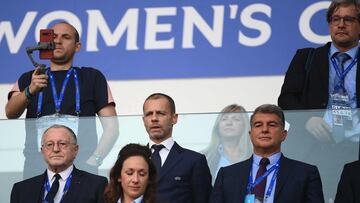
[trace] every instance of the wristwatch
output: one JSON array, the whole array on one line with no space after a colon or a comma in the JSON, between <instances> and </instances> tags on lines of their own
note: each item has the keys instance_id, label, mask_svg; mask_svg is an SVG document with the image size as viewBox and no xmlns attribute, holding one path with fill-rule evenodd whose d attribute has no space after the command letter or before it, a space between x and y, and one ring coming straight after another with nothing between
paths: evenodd
<instances>
[{"instance_id":1,"label":"wristwatch","mask_svg":"<svg viewBox=\"0 0 360 203\"><path fill-rule=\"evenodd\" d=\"M25 91L25 95L28 100L32 100L31 99L34 95L31 94L29 88L29 86L27 86L24 91Z\"/></svg>"}]
</instances>

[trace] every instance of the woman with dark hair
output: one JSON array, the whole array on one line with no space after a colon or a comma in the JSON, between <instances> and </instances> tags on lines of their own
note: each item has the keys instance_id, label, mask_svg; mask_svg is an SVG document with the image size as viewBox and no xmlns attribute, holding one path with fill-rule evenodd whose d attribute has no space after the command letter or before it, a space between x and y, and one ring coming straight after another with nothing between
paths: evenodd
<instances>
[{"instance_id":1,"label":"woman with dark hair","mask_svg":"<svg viewBox=\"0 0 360 203\"><path fill-rule=\"evenodd\" d=\"M206 156L211 173L214 182L218 171L221 167L228 166L228 165L242 161L250 157L252 153L252 145L250 141L249 134L249 119L248 115L246 111L242 106L236 104L232 104L227 106L219 113L214 125L209 146L201 152Z\"/></svg>"},{"instance_id":2,"label":"woman with dark hair","mask_svg":"<svg viewBox=\"0 0 360 203\"><path fill-rule=\"evenodd\" d=\"M110 181L104 192L104 198L106 203L155 203L156 183L156 170L150 158L151 156L151 152L149 148L145 146L137 144L128 144L121 149L116 162L110 171Z\"/></svg>"}]
</instances>

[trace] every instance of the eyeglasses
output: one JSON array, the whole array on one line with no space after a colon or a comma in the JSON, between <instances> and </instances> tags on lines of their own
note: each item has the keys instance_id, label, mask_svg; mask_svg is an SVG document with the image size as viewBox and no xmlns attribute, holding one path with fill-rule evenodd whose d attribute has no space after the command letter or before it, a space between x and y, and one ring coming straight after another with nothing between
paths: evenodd
<instances>
[{"instance_id":1,"label":"eyeglasses","mask_svg":"<svg viewBox=\"0 0 360 203\"><path fill-rule=\"evenodd\" d=\"M73 144L73 145L77 145L76 144L65 141L60 141L55 143L55 142L54 142L51 141L47 142L41 146L48 150L53 150L55 146L56 145L57 145L59 149L64 150L62 149L67 149L69 146Z\"/></svg>"},{"instance_id":2,"label":"eyeglasses","mask_svg":"<svg viewBox=\"0 0 360 203\"><path fill-rule=\"evenodd\" d=\"M338 16L332 16L330 19L330 24L335 25L339 25L342 19L345 25L350 25L356 22L358 19L357 17L349 16L342 16L344 17Z\"/></svg>"}]
</instances>

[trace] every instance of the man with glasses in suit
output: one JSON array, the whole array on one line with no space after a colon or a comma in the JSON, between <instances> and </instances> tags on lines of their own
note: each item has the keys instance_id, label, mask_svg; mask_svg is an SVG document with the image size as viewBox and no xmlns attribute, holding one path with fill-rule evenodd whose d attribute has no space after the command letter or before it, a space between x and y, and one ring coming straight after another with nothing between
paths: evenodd
<instances>
[{"instance_id":1,"label":"man with glasses in suit","mask_svg":"<svg viewBox=\"0 0 360 203\"><path fill-rule=\"evenodd\" d=\"M104 177L96 175L77 169L73 163L78 153L79 149L76 136L72 130L69 127L61 125L53 125L44 132L41 144L41 152L45 161L48 166L45 172L40 175L14 184L11 194L11 203L34 202L61 203L102 203L104 189L107 184L107 179Z\"/></svg>"}]
</instances>

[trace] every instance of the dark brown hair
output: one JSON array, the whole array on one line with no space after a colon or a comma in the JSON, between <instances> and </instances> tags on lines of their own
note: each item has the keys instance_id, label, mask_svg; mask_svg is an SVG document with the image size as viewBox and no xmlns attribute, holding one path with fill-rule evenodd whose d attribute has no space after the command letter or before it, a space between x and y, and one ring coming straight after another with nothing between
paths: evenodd
<instances>
[{"instance_id":1,"label":"dark brown hair","mask_svg":"<svg viewBox=\"0 0 360 203\"><path fill-rule=\"evenodd\" d=\"M280 123L283 128L285 127L285 118L283 110L278 106L277 105L269 104L263 104L255 109L255 110L251 116L250 121L250 125L252 129L253 118L257 113L274 114L280 118Z\"/></svg>"},{"instance_id":2,"label":"dark brown hair","mask_svg":"<svg viewBox=\"0 0 360 203\"><path fill-rule=\"evenodd\" d=\"M336 12L339 8L339 7L343 6L347 6L354 5L357 11L357 16L356 16L358 21L360 22L360 2L359 4L358 0L333 0L328 9L326 16L327 22L330 23L331 18L334 12Z\"/></svg>"},{"instance_id":3,"label":"dark brown hair","mask_svg":"<svg viewBox=\"0 0 360 203\"><path fill-rule=\"evenodd\" d=\"M145 191L143 199L144 203L155 203L156 183L156 170L150 158L151 156L151 150L146 146L138 144L128 144L122 148L119 153L115 165L111 168L110 173L110 181L105 189L104 194L104 199L106 203L115 203L118 199L122 197L123 193L123 190L118 180L120 176L124 161L133 156L140 156L144 158L148 165L149 169L149 177L148 184Z\"/></svg>"}]
</instances>

